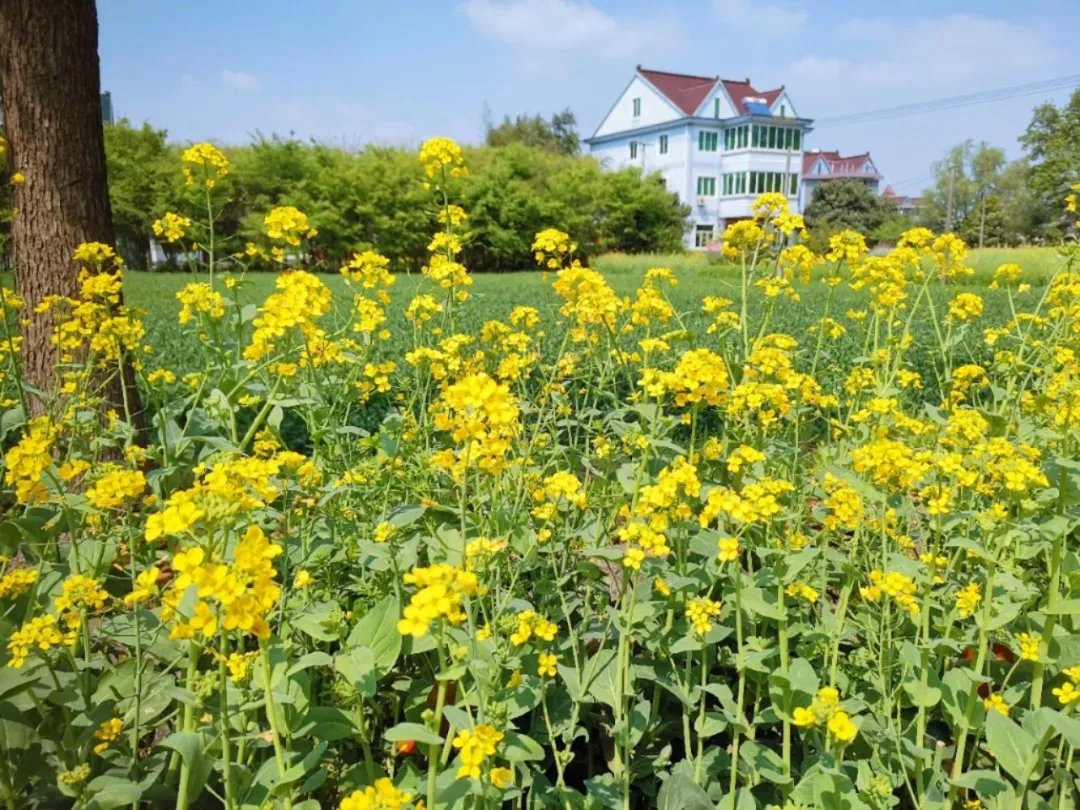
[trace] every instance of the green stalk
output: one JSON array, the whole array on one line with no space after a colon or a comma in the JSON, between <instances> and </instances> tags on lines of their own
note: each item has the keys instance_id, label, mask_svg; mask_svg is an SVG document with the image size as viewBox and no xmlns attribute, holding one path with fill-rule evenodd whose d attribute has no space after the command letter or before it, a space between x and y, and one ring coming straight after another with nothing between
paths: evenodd
<instances>
[{"instance_id":1,"label":"green stalk","mask_svg":"<svg viewBox=\"0 0 1080 810\"><path fill-rule=\"evenodd\" d=\"M993 587L994 569L992 563L988 571L986 588L983 597L983 613L977 638L978 648L975 665L973 670L976 675L982 674L985 663L988 640L988 633L987 626L989 621L993 598ZM974 714L974 709L978 696L978 685L974 684L969 692L968 703L957 739L951 777L955 781L963 771L963 763L965 755L968 735ZM955 794L955 786L950 793Z\"/></svg>"},{"instance_id":2,"label":"green stalk","mask_svg":"<svg viewBox=\"0 0 1080 810\"><path fill-rule=\"evenodd\" d=\"M222 760L225 806L227 810L232 810L234 804L232 770L231 745L230 735L231 729L229 709L228 690L229 681L226 660L228 656L228 649L229 639L227 631L223 627L220 632L219 680L220 688L222 736Z\"/></svg>"},{"instance_id":3,"label":"green stalk","mask_svg":"<svg viewBox=\"0 0 1080 810\"><path fill-rule=\"evenodd\" d=\"M189 792L190 772L188 764L178 753L174 755L173 763L180 762L179 781L177 803L177 810L186 810L190 801ZM192 639L188 646L188 662L185 682L185 686L194 698L193 682L196 676L199 656L199 645ZM182 720L182 731L187 732L194 732L194 702L189 702L184 705Z\"/></svg>"},{"instance_id":4,"label":"green stalk","mask_svg":"<svg viewBox=\"0 0 1080 810\"><path fill-rule=\"evenodd\" d=\"M277 712L270 681L270 663L269 648L264 642L260 641L260 648L264 691L265 695L267 717L270 725L273 745L278 770L279 780L283 780L287 769L285 761ZM287 794L282 797L286 810L291 810L292 806L291 794Z\"/></svg>"},{"instance_id":5,"label":"green stalk","mask_svg":"<svg viewBox=\"0 0 1080 810\"><path fill-rule=\"evenodd\" d=\"M738 669L737 704L737 720L740 724L744 719L744 705L746 680L745 669L742 664L743 646L744 642L742 617L741 612L741 571L734 571L735 585L735 597L736 605L735 610L736 632L737 658L736 665ZM740 736L740 732L737 726L733 731L732 739L731 768L729 782L729 793L734 797L738 783L738 763Z\"/></svg>"}]
</instances>

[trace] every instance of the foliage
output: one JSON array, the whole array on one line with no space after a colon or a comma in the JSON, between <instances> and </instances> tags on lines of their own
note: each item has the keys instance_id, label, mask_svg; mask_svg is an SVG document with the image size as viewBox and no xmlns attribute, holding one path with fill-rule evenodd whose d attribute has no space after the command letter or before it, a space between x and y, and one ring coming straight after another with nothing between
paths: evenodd
<instances>
[{"instance_id":1,"label":"foliage","mask_svg":"<svg viewBox=\"0 0 1080 810\"><path fill-rule=\"evenodd\" d=\"M222 179L216 251L220 257L259 240L264 212L272 207L292 205L306 212L321 237L304 258L318 268L335 268L355 251L376 250L392 257L395 270L417 271L422 266L436 211L422 184L415 151L371 145L357 151L260 133L251 145L224 149L233 169ZM457 180L472 213L469 259L473 272L518 270L536 232L549 224L576 232L586 253L605 251L670 251L680 249L686 211L655 177L633 169L603 173L595 160L523 139L496 137L493 142L507 144L469 150L471 171ZM153 223L167 211L202 203L166 167L180 157L181 148L165 144L165 133L146 125L136 130L123 120L105 129L111 193L121 249L132 266L146 266ZM553 117L549 133L565 145L573 134L572 114L566 112ZM184 267L193 256L186 241L163 244L172 261L169 270Z\"/></svg>"},{"instance_id":2,"label":"foliage","mask_svg":"<svg viewBox=\"0 0 1080 810\"><path fill-rule=\"evenodd\" d=\"M106 124L104 130L108 167L109 195L119 248L127 260L137 266L146 266L149 256L152 222L167 210L176 206L180 186L174 169L175 153L166 145L166 131L155 129L145 122L141 128L132 127L125 118L114 124Z\"/></svg>"},{"instance_id":3,"label":"foliage","mask_svg":"<svg viewBox=\"0 0 1080 810\"><path fill-rule=\"evenodd\" d=\"M471 167L458 145L438 138L420 148L420 182L436 222L418 278L392 276L389 258L367 249L342 263L336 295L322 277L291 265L319 252L316 220L292 204L270 207L242 256L220 265L214 221L229 204L238 168L212 144L194 144L181 154L187 208L162 214L155 229L207 261L177 292L175 317L195 368L171 369L134 309L120 303L121 264L108 245L79 246L80 295L48 302L61 358L59 390L43 393L44 413L27 419L14 331L24 313L17 292L0 287L4 309L0 601L5 666L0 672L0 797L11 807L206 806L234 808L735 807L1062 807L1074 802L1080 680L1080 587L1074 550L1080 518L1080 366L1080 253L1070 249L1032 292L1019 265L994 268L986 297L961 285L977 278L960 239L911 228L888 255L872 256L856 231L834 233L821 256L806 248L804 223L779 194L764 195L724 236L727 275L675 306L680 277L668 267L647 268L638 288L621 294L632 273L586 267L568 233L546 227L527 248L549 279L534 275L497 309L463 264L473 213L460 205ZM104 412L95 371L131 350L152 411L150 443L139 447L127 413ZM803 316L814 303L806 329L781 329L791 309ZM249 261L280 268L253 279ZM549 303L524 296L549 282ZM274 283L255 305L244 291Z\"/></svg>"},{"instance_id":4,"label":"foliage","mask_svg":"<svg viewBox=\"0 0 1080 810\"><path fill-rule=\"evenodd\" d=\"M507 115L497 127L488 123L485 140L488 146L504 146L514 142L564 155L576 155L580 149L580 140L577 130L576 116L569 108L555 114L548 120L539 115L531 116L518 116L512 121Z\"/></svg>"},{"instance_id":5,"label":"foliage","mask_svg":"<svg viewBox=\"0 0 1080 810\"><path fill-rule=\"evenodd\" d=\"M807 224L816 231L820 238L842 230L849 229L868 236L881 227L889 216L895 213L888 201L876 194L864 183L857 179L844 178L821 183L816 186L811 199L805 210Z\"/></svg>"},{"instance_id":6,"label":"foliage","mask_svg":"<svg viewBox=\"0 0 1080 810\"><path fill-rule=\"evenodd\" d=\"M1068 220L1060 219L1060 211L1056 203L1066 191L1069 185L1080 181L1080 142L1077 138L1077 133L1080 129L1080 88L1074 90L1066 104L1060 109L1051 104L1041 104L1034 111L1032 120L1020 141L1028 151L1031 160L1030 187L1040 203L1051 211L1051 220L1060 225L1068 225Z\"/></svg>"}]
</instances>

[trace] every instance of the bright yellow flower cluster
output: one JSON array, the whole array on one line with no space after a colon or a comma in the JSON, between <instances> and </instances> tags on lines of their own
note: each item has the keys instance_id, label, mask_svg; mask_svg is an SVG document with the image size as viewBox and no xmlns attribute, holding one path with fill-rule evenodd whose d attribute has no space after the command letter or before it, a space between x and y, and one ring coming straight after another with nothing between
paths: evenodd
<instances>
[{"instance_id":1,"label":"bright yellow flower cluster","mask_svg":"<svg viewBox=\"0 0 1080 810\"><path fill-rule=\"evenodd\" d=\"M744 485L739 492L727 487L718 487L710 491L698 521L703 528L712 524L723 514L736 523L768 523L782 512L783 506L779 500L781 496L794 491L794 485L787 481L767 477Z\"/></svg>"},{"instance_id":2,"label":"bright yellow flower cluster","mask_svg":"<svg viewBox=\"0 0 1080 810\"><path fill-rule=\"evenodd\" d=\"M973 293L958 293L948 304L947 322L964 322L977 319L983 314L983 301L981 297Z\"/></svg>"},{"instance_id":3,"label":"bright yellow flower cluster","mask_svg":"<svg viewBox=\"0 0 1080 810\"><path fill-rule=\"evenodd\" d=\"M25 567L8 570L0 579L0 599L15 599L25 593L38 579L38 573L36 569Z\"/></svg>"},{"instance_id":4,"label":"bright yellow flower cluster","mask_svg":"<svg viewBox=\"0 0 1080 810\"><path fill-rule=\"evenodd\" d=\"M955 603L957 611L960 617L965 618L970 617L978 607L982 600L982 593L980 584L976 582L970 582L958 590L955 596Z\"/></svg>"},{"instance_id":5,"label":"bright yellow flower cluster","mask_svg":"<svg viewBox=\"0 0 1080 810\"><path fill-rule=\"evenodd\" d=\"M192 220L188 217L171 212L167 212L162 218L155 220L152 224L153 233L168 243L176 243L185 237L188 228L192 226Z\"/></svg>"},{"instance_id":6,"label":"bright yellow flower cluster","mask_svg":"<svg viewBox=\"0 0 1080 810\"><path fill-rule=\"evenodd\" d=\"M463 730L456 735L452 741L452 746L460 751L460 765L457 773L458 777L469 777L477 779L481 778L482 768L486 761L496 755L498 743L503 740L504 734L488 724L480 724L471 730Z\"/></svg>"},{"instance_id":7,"label":"bright yellow flower cluster","mask_svg":"<svg viewBox=\"0 0 1080 810\"><path fill-rule=\"evenodd\" d=\"M428 322L436 315L444 311L442 306L431 294L421 293L412 298L406 309L406 318L415 325L422 326Z\"/></svg>"},{"instance_id":8,"label":"bright yellow flower cluster","mask_svg":"<svg viewBox=\"0 0 1080 810\"><path fill-rule=\"evenodd\" d=\"M271 240L282 241L291 246L299 246L302 238L314 238L318 232L310 226L308 216L294 206L288 205L273 208L264 217L264 229L266 234Z\"/></svg>"},{"instance_id":9,"label":"bright yellow flower cluster","mask_svg":"<svg viewBox=\"0 0 1080 810\"><path fill-rule=\"evenodd\" d=\"M146 479L141 471L116 468L108 470L94 481L86 491L87 501L97 509L116 509L140 497L146 489Z\"/></svg>"},{"instance_id":10,"label":"bright yellow flower cluster","mask_svg":"<svg viewBox=\"0 0 1080 810\"><path fill-rule=\"evenodd\" d=\"M332 297L330 291L322 281L312 274L302 271L289 271L278 276L275 285L278 291L268 296L253 321L253 331L250 344L244 349L244 357L249 360L259 360L274 352L277 348L276 343L295 329L309 342L323 338L323 331L316 326L316 321L329 311Z\"/></svg>"},{"instance_id":11,"label":"bright yellow flower cluster","mask_svg":"<svg viewBox=\"0 0 1080 810\"><path fill-rule=\"evenodd\" d=\"M586 509L588 502L581 481L572 473L568 471L558 471L544 478L542 485L534 489L532 495L533 499L538 505L531 510L532 515L541 520L549 520L555 515L561 504L569 504L579 509Z\"/></svg>"},{"instance_id":12,"label":"bright yellow flower cluster","mask_svg":"<svg viewBox=\"0 0 1080 810\"><path fill-rule=\"evenodd\" d=\"M182 153L183 166L182 170L185 182L189 186L194 185L196 180L194 171L192 167L201 167L201 179L206 189L213 189L218 180L225 177L229 171L229 162L227 158L217 147L207 142L193 144Z\"/></svg>"},{"instance_id":13,"label":"bright yellow flower cluster","mask_svg":"<svg viewBox=\"0 0 1080 810\"><path fill-rule=\"evenodd\" d=\"M577 245L570 238L568 234L553 228L548 228L536 233L532 247L534 258L538 264L553 270L559 269L577 249Z\"/></svg>"},{"instance_id":14,"label":"bright yellow flower cluster","mask_svg":"<svg viewBox=\"0 0 1080 810\"><path fill-rule=\"evenodd\" d=\"M233 565L218 560L198 546L173 554L172 565L175 577L163 598L162 620L174 622L170 638L210 638L216 634L219 622L225 630L237 630L260 639L269 639L270 629L266 617L280 599L281 587L276 581L277 573L272 561L283 551L280 545L271 543L259 526L253 525L248 527L235 549ZM189 612L181 603L187 590L194 587L197 600Z\"/></svg>"},{"instance_id":15,"label":"bright yellow flower cluster","mask_svg":"<svg viewBox=\"0 0 1080 810\"><path fill-rule=\"evenodd\" d=\"M47 652L54 647L74 644L76 631L80 624L80 619L77 614L69 613L61 617L49 613L28 620L19 629L11 632L6 645L10 655L8 668L20 669L31 653L35 650L42 653ZM62 631L59 625L62 618L66 629Z\"/></svg>"},{"instance_id":16,"label":"bright yellow flower cluster","mask_svg":"<svg viewBox=\"0 0 1080 810\"><path fill-rule=\"evenodd\" d=\"M389 259L374 251L369 250L354 254L347 264L340 269L340 273L349 280L358 283L365 289L374 289L387 288L394 285L395 279L389 270L390 263ZM380 302L384 304L388 302L384 299Z\"/></svg>"},{"instance_id":17,"label":"bright yellow flower cluster","mask_svg":"<svg viewBox=\"0 0 1080 810\"><path fill-rule=\"evenodd\" d=\"M420 161L428 178L433 178L437 174L444 171L448 171L450 177L461 177L467 173L461 148L451 139L444 137L435 137L424 142L421 146L419 153Z\"/></svg>"},{"instance_id":18,"label":"bright yellow flower cluster","mask_svg":"<svg viewBox=\"0 0 1080 810\"><path fill-rule=\"evenodd\" d=\"M338 810L403 810L413 807L413 794L401 790L396 787L391 779L381 776L374 784L353 792L341 799Z\"/></svg>"},{"instance_id":19,"label":"bright yellow flower cluster","mask_svg":"<svg viewBox=\"0 0 1080 810\"><path fill-rule=\"evenodd\" d=\"M667 372L657 369L644 368L639 384L650 397L672 396L675 405L679 407L699 405L721 406L726 402L729 378L727 365L721 356L708 349L689 349L680 358L673 371Z\"/></svg>"},{"instance_id":20,"label":"bright yellow flower cluster","mask_svg":"<svg viewBox=\"0 0 1080 810\"><path fill-rule=\"evenodd\" d=\"M842 744L850 743L857 735L858 729L847 712L839 707L839 691L834 686L820 688L810 706L797 708L793 711L792 722L801 729L824 725L832 737Z\"/></svg>"},{"instance_id":21,"label":"bright yellow flower cluster","mask_svg":"<svg viewBox=\"0 0 1080 810\"><path fill-rule=\"evenodd\" d=\"M854 487L830 473L826 473L824 480L824 487L827 494L824 503L828 513L824 521L825 526L831 530L841 529L855 531L860 527L864 514L864 507L862 498Z\"/></svg>"},{"instance_id":22,"label":"bright yellow flower cluster","mask_svg":"<svg viewBox=\"0 0 1080 810\"><path fill-rule=\"evenodd\" d=\"M399 634L420 638L428 634L433 623L442 619L452 624L460 624L467 618L463 608L465 598L480 595L482 589L475 573L443 563L431 566L414 568L403 576L403 581L407 584L418 586L419 590L411 596L409 604L405 606L402 617L397 624Z\"/></svg>"},{"instance_id":23,"label":"bright yellow flower cluster","mask_svg":"<svg viewBox=\"0 0 1080 810\"><path fill-rule=\"evenodd\" d=\"M32 418L19 441L8 450L4 457L5 465L4 483L14 488L16 500L21 504L32 505L44 502L48 497L46 474L53 462L52 447L58 433L57 427L46 416Z\"/></svg>"},{"instance_id":24,"label":"bright yellow flower cluster","mask_svg":"<svg viewBox=\"0 0 1080 810\"><path fill-rule=\"evenodd\" d=\"M713 627L713 620L721 614L721 604L706 597L695 597L687 601L685 613L693 631L699 636L705 636Z\"/></svg>"},{"instance_id":25,"label":"bright yellow flower cluster","mask_svg":"<svg viewBox=\"0 0 1080 810\"><path fill-rule=\"evenodd\" d=\"M589 326L601 326L610 331L614 330L616 317L622 307L621 301L599 272L578 266L572 266L558 271L552 288L565 302L560 310L561 314L575 322L576 328L571 334L573 339L578 342L589 339ZM594 334L591 339L598 339Z\"/></svg>"},{"instance_id":26,"label":"bright yellow flower cluster","mask_svg":"<svg viewBox=\"0 0 1080 810\"><path fill-rule=\"evenodd\" d=\"M445 388L432 407L433 424L438 430L448 433L458 450L437 455L434 463L438 466L450 470L459 478L468 468L477 467L489 473L495 473L502 469L514 438L520 430L518 402L506 384L497 382L484 372L466 376Z\"/></svg>"},{"instance_id":27,"label":"bright yellow flower cluster","mask_svg":"<svg viewBox=\"0 0 1080 810\"><path fill-rule=\"evenodd\" d=\"M472 286L473 280L464 266L441 253L432 255L427 265L422 268L422 273L452 295L456 301L461 302L468 300L469 294L466 288Z\"/></svg>"},{"instance_id":28,"label":"bright yellow flower cluster","mask_svg":"<svg viewBox=\"0 0 1080 810\"><path fill-rule=\"evenodd\" d=\"M93 750L95 754L101 754L120 738L124 728L122 719L115 717L103 722L94 733L94 737L98 742L94 745Z\"/></svg>"},{"instance_id":29,"label":"bright yellow flower cluster","mask_svg":"<svg viewBox=\"0 0 1080 810\"><path fill-rule=\"evenodd\" d=\"M919 614L919 607L917 597L918 589L913 579L896 571L883 572L876 569L871 571L869 576L871 584L860 588L860 594L865 601L872 602L878 602L884 597L890 598L902 609L913 615Z\"/></svg>"},{"instance_id":30,"label":"bright yellow flower cluster","mask_svg":"<svg viewBox=\"0 0 1080 810\"><path fill-rule=\"evenodd\" d=\"M559 629L556 624L530 610L525 610L518 614L516 628L509 638L511 643L516 646L520 646L526 643L535 636L539 641L550 642L554 640Z\"/></svg>"},{"instance_id":31,"label":"bright yellow flower cluster","mask_svg":"<svg viewBox=\"0 0 1080 810\"><path fill-rule=\"evenodd\" d=\"M206 282L196 282L188 284L175 295L182 305L177 321L182 325L188 324L195 313L205 314L212 319L218 319L225 315L225 304L224 299L220 293L213 290Z\"/></svg>"}]
</instances>

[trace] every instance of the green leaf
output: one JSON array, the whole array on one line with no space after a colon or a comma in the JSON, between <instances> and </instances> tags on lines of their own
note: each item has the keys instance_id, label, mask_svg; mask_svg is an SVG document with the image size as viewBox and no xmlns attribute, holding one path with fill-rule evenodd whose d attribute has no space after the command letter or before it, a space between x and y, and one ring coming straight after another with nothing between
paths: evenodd
<instances>
[{"instance_id":1,"label":"green leaf","mask_svg":"<svg viewBox=\"0 0 1080 810\"><path fill-rule=\"evenodd\" d=\"M367 647L373 652L375 664L381 674L385 674L391 670L396 662L401 650L402 640L397 630L397 623L401 613L401 607L396 597L391 595L377 603L352 629L345 644L346 647L361 646Z\"/></svg>"},{"instance_id":2,"label":"green leaf","mask_svg":"<svg viewBox=\"0 0 1080 810\"><path fill-rule=\"evenodd\" d=\"M119 807L130 806L138 802L142 798L143 789L141 785L116 776L106 774L98 777L86 785L87 795L92 797L89 803L85 805L88 810L112 810Z\"/></svg>"},{"instance_id":3,"label":"green leaf","mask_svg":"<svg viewBox=\"0 0 1080 810\"><path fill-rule=\"evenodd\" d=\"M433 732L425 726L418 723L404 722L396 725L386 731L383 736L386 740L393 742L399 742L412 741L425 744L440 744L444 742L443 738Z\"/></svg>"},{"instance_id":4,"label":"green leaf","mask_svg":"<svg viewBox=\"0 0 1080 810\"><path fill-rule=\"evenodd\" d=\"M991 797L1006 790L1010 787L995 770L977 769L962 774L950 782L960 788L976 791L982 797Z\"/></svg>"},{"instance_id":5,"label":"green leaf","mask_svg":"<svg viewBox=\"0 0 1080 810\"><path fill-rule=\"evenodd\" d=\"M334 667L360 694L370 697L376 693L377 685L374 653L366 647L358 647L337 655L334 659Z\"/></svg>"},{"instance_id":6,"label":"green leaf","mask_svg":"<svg viewBox=\"0 0 1080 810\"><path fill-rule=\"evenodd\" d=\"M585 663L583 674L583 684L586 694L599 702L604 703L614 708L619 697L617 687L619 672L616 651L609 649L601 649Z\"/></svg>"},{"instance_id":7,"label":"green leaf","mask_svg":"<svg viewBox=\"0 0 1080 810\"><path fill-rule=\"evenodd\" d=\"M781 620L785 616L778 605L766 601L758 587L747 587L742 590L741 597L742 608L751 616L758 616L776 620Z\"/></svg>"},{"instance_id":8,"label":"green leaf","mask_svg":"<svg viewBox=\"0 0 1080 810\"><path fill-rule=\"evenodd\" d=\"M516 732L507 732L503 746L503 757L511 762L540 761L544 760L545 756L544 748L532 738Z\"/></svg>"},{"instance_id":9,"label":"green leaf","mask_svg":"<svg viewBox=\"0 0 1080 810\"><path fill-rule=\"evenodd\" d=\"M785 772L782 759L771 749L752 740L747 740L741 746L739 752L740 757L757 773L774 784L784 785L792 783L791 776Z\"/></svg>"},{"instance_id":10,"label":"green leaf","mask_svg":"<svg viewBox=\"0 0 1080 810\"><path fill-rule=\"evenodd\" d=\"M336 641L339 637L337 630L332 627L331 615L339 611L338 605L331 602L323 602L310 607L302 614L292 620L292 626L317 641Z\"/></svg>"},{"instance_id":11,"label":"green leaf","mask_svg":"<svg viewBox=\"0 0 1080 810\"><path fill-rule=\"evenodd\" d=\"M657 796L656 807L660 810L713 810L714 805L703 788L686 776L680 773L674 773L664 781Z\"/></svg>"},{"instance_id":12,"label":"green leaf","mask_svg":"<svg viewBox=\"0 0 1080 810\"><path fill-rule=\"evenodd\" d=\"M985 731L988 747L999 765L1011 776L1023 785L1027 782L1033 769L1032 756L1038 756L1036 749L1037 741L1012 720L995 711L987 712Z\"/></svg>"},{"instance_id":13,"label":"green leaf","mask_svg":"<svg viewBox=\"0 0 1080 810\"><path fill-rule=\"evenodd\" d=\"M161 742L161 746L176 751L181 757L188 770L188 795L193 800L199 796L205 785L213 764L211 760L204 754L201 735L195 732L181 731L172 734Z\"/></svg>"}]
</instances>

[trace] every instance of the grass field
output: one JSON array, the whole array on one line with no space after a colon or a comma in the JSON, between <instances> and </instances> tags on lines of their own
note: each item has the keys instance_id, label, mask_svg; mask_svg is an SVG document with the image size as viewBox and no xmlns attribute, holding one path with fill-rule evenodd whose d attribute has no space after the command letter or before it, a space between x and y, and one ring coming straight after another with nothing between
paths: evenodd
<instances>
[{"instance_id":1,"label":"grass field","mask_svg":"<svg viewBox=\"0 0 1080 810\"><path fill-rule=\"evenodd\" d=\"M594 260L593 265L603 272L618 293L631 296L649 267L671 266L680 280L671 295L672 304L685 315L684 324L692 330L704 324L699 302L707 294L739 299L738 269L701 254L677 255L605 255ZM156 362L179 371L191 370L195 361L193 338L176 322L176 292L193 279L189 274L130 272L126 278L127 302L145 310L149 341L157 351ZM473 297L465 309L460 331L470 331L487 320L505 318L513 307L522 304L536 306L551 323L561 303L551 288L552 274L535 271L503 274L481 274L474 276ZM966 290L982 293L986 306L983 323L999 323L1009 315L1005 293L987 289L994 270L1004 262L1016 262L1024 268L1022 279L1034 286L1029 296L1036 295L1061 262L1054 248L1023 248L974 250L970 262L977 274L963 284L940 288L934 297L942 304L959 291ZM804 336L821 308L819 299L825 295L824 285L813 285L802 291L802 303L780 302L774 321L774 330ZM399 275L394 288L390 327L395 334L408 334L401 310L416 292L429 284L420 275ZM260 303L273 288L273 274L252 274L242 294L244 302ZM838 289L834 313L861 306L865 297L844 287ZM333 291L340 307L349 307L349 293L342 279L333 273L321 276ZM974 358L982 354L982 346L974 343L967 348ZM760 295L751 297L751 309L761 305Z\"/></svg>"}]
</instances>

